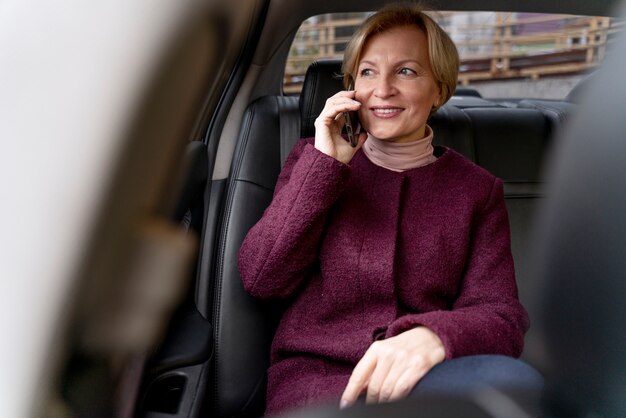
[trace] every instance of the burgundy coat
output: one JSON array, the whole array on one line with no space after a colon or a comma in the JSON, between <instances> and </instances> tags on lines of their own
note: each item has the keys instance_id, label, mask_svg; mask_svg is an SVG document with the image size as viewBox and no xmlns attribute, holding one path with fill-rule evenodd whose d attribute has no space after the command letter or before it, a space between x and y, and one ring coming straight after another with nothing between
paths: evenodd
<instances>
[{"instance_id":1,"label":"burgundy coat","mask_svg":"<svg viewBox=\"0 0 626 418\"><path fill-rule=\"evenodd\" d=\"M528 316L518 300L510 242L509 223L500 180L450 149L435 147L435 163L398 173L375 165L359 150L348 166L316 150L310 139L300 141L291 153L279 178L273 200L260 221L249 231L239 254L239 268L245 289L255 297L288 299L290 303L281 320L272 345L271 367L268 371L267 413L327 401L338 402L353 368L374 340L391 337L421 324L433 330L443 341L447 359L474 354L497 354L520 356L523 346L523 336L528 327Z\"/></svg>"}]
</instances>

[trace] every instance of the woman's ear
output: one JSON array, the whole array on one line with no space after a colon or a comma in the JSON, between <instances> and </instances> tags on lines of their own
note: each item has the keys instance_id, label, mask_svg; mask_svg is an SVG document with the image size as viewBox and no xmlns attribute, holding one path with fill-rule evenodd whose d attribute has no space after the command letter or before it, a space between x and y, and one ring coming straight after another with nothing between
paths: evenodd
<instances>
[{"instance_id":1,"label":"woman's ear","mask_svg":"<svg viewBox=\"0 0 626 418\"><path fill-rule=\"evenodd\" d=\"M439 108L443 103L444 99L443 98L443 93L441 83L438 83L438 91L436 95L434 100L432 109L435 110Z\"/></svg>"}]
</instances>

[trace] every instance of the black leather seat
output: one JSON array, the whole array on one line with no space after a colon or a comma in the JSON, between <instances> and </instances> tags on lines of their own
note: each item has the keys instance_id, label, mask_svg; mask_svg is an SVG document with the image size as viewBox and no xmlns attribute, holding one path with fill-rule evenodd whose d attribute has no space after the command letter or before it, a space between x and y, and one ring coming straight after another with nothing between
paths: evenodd
<instances>
[{"instance_id":1,"label":"black leather seat","mask_svg":"<svg viewBox=\"0 0 626 418\"><path fill-rule=\"evenodd\" d=\"M272 199L274 187L284 161L292 147L299 138L313 135L313 123L323 106L327 97L342 88L337 63L319 62L311 66L307 74L300 100L294 97L272 96L263 97L252 103L246 111L235 151L225 197L225 204L217 247L213 305L213 319L215 346L209 394L214 416L220 417L241 416L259 416L264 411L266 370L269 364L269 350L281 306L262 302L251 297L244 291L238 271L237 260L239 248L249 228L255 224Z\"/></svg>"},{"instance_id":2,"label":"black leather seat","mask_svg":"<svg viewBox=\"0 0 626 418\"><path fill-rule=\"evenodd\" d=\"M255 224L271 200L274 186L281 168L281 117L298 117L297 99L286 97L262 97L249 106L246 112L234 156L226 192L223 217L217 244L216 267L214 280L213 317L215 348L208 393L213 417L258 416L264 412L265 385L265 374L269 361L269 349L275 326L276 311L279 307L270 306L251 297L244 291L238 271L237 260L239 248L249 228ZM291 138L284 140L295 141Z\"/></svg>"},{"instance_id":3,"label":"black leather seat","mask_svg":"<svg viewBox=\"0 0 626 418\"><path fill-rule=\"evenodd\" d=\"M475 153L474 136L470 119L466 113L461 109L447 103L429 117L428 123L433 130L433 145L439 145L446 146L453 149L474 162L476 158Z\"/></svg>"},{"instance_id":4,"label":"black leather seat","mask_svg":"<svg viewBox=\"0 0 626 418\"><path fill-rule=\"evenodd\" d=\"M464 110L471 121L474 136L476 163L503 180L511 233L511 244L515 267L520 299L529 313L531 320L531 328L525 338L525 347L523 358L533 363L542 356L544 351L536 330L532 325L538 310L536 297L539 284L530 271L528 262L532 248L531 240L533 223L539 203L544 196L544 185L543 170L544 160L550 148L551 132L549 122L542 112L536 109L504 108L472 108Z\"/></svg>"},{"instance_id":5,"label":"black leather seat","mask_svg":"<svg viewBox=\"0 0 626 418\"><path fill-rule=\"evenodd\" d=\"M314 124L315 120L323 108L327 99L331 96L343 89L341 73L341 61L337 60L320 60L311 64L308 69L301 94L300 105L302 126L301 127L301 138L313 137L315 133Z\"/></svg>"},{"instance_id":6,"label":"black leather seat","mask_svg":"<svg viewBox=\"0 0 626 418\"><path fill-rule=\"evenodd\" d=\"M535 100L526 99L518 101L517 108L535 109L540 111L548 119L550 130L549 136L553 138L559 135L561 129L568 119L575 115L578 106L577 104L565 101L553 100Z\"/></svg>"}]
</instances>

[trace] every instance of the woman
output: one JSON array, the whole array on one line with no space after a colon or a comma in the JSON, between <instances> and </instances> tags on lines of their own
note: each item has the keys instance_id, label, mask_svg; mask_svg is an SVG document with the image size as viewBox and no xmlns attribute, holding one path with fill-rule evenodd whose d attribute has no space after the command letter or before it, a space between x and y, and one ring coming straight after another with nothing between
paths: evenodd
<instances>
[{"instance_id":1,"label":"woman","mask_svg":"<svg viewBox=\"0 0 626 418\"><path fill-rule=\"evenodd\" d=\"M455 88L459 62L454 44L440 27L416 6L398 5L386 7L366 20L351 40L344 57L344 85L354 84L354 90L340 92L330 98L315 123L315 138L300 141L290 155L279 178L273 200L260 221L249 232L240 250L239 267L246 291L257 297L286 299L290 302L275 335L268 378L267 414L305 405L333 401L344 407L353 404L361 395L366 402L381 402L403 398L413 390L436 388L438 380L492 384L481 372L498 369L498 375L524 374L526 365L512 358L521 355L528 317L518 300L510 244L510 234L501 181L448 148L432 146L433 133L426 123L430 114L448 100ZM363 129L354 148L341 134L344 112L357 112Z\"/></svg>"}]
</instances>

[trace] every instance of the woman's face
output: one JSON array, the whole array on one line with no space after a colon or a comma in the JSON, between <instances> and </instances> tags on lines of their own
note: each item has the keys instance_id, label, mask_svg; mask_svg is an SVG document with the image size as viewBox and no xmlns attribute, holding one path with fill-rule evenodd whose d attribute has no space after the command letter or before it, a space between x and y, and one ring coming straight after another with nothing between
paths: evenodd
<instances>
[{"instance_id":1,"label":"woman's face","mask_svg":"<svg viewBox=\"0 0 626 418\"><path fill-rule=\"evenodd\" d=\"M356 100L363 104L359 112L361 123L365 130L378 139L393 142L406 142L423 138L425 134L425 126L431 110L440 100L440 91L432 73L428 51L427 37L423 31L413 26L400 26L372 36L365 44L358 67L355 83Z\"/></svg>"}]
</instances>

